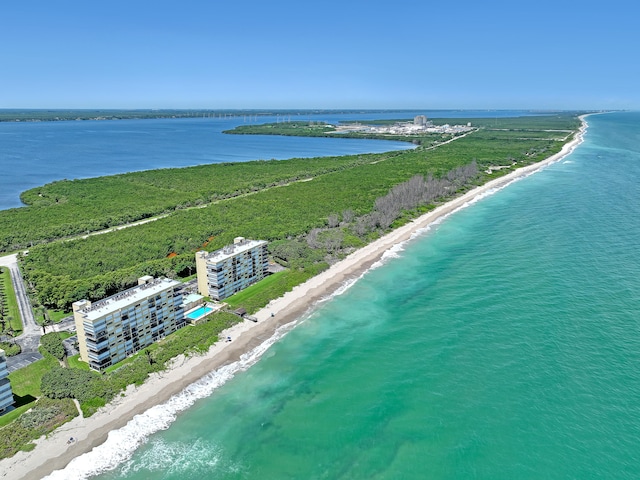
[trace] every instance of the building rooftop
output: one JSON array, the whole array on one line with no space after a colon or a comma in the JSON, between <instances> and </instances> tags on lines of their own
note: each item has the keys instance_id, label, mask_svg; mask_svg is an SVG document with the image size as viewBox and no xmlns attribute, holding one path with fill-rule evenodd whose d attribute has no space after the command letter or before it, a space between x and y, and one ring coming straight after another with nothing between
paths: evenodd
<instances>
[{"instance_id":1,"label":"building rooftop","mask_svg":"<svg viewBox=\"0 0 640 480\"><path fill-rule=\"evenodd\" d=\"M99 301L93 303L86 307L79 310L87 319L92 320L97 319L110 312L116 311L142 301L151 296L160 293L168 288L175 286L180 285L180 282L171 279L163 278L161 279L155 279L143 284L134 287Z\"/></svg>"},{"instance_id":2,"label":"building rooftop","mask_svg":"<svg viewBox=\"0 0 640 480\"><path fill-rule=\"evenodd\" d=\"M225 247L219 250L212 252L206 256L206 260L212 262L220 262L239 254L243 253L263 244L267 244L266 240L250 240L242 239L241 241Z\"/></svg>"},{"instance_id":3,"label":"building rooftop","mask_svg":"<svg viewBox=\"0 0 640 480\"><path fill-rule=\"evenodd\" d=\"M415 123L416 120L409 122L398 122L392 125L371 125L355 124L341 125L337 126L335 132L329 132L338 134L348 132L359 132L379 134L408 135L417 135L427 133L436 133L440 134L447 133L464 133L475 129L470 124L464 125L435 125L425 117L425 122Z\"/></svg>"},{"instance_id":4,"label":"building rooftop","mask_svg":"<svg viewBox=\"0 0 640 480\"><path fill-rule=\"evenodd\" d=\"M185 304L189 304L203 299L204 297L201 295L195 293L191 293L184 298L184 302Z\"/></svg>"}]
</instances>

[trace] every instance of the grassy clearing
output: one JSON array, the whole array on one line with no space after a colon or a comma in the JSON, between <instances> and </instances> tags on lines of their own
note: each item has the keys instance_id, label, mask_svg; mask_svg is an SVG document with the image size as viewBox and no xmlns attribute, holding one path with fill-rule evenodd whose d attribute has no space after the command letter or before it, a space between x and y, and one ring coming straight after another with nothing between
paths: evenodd
<instances>
[{"instance_id":1,"label":"grassy clearing","mask_svg":"<svg viewBox=\"0 0 640 480\"><path fill-rule=\"evenodd\" d=\"M65 340L77 334L73 333L75 332L64 331L60 331L62 332L58 332L58 334L61 340Z\"/></svg>"},{"instance_id":2,"label":"grassy clearing","mask_svg":"<svg viewBox=\"0 0 640 480\"><path fill-rule=\"evenodd\" d=\"M77 368L83 370L89 371L90 369L89 364L80 360L80 356L79 354L71 357L67 357L67 363L70 369L71 368Z\"/></svg>"},{"instance_id":3,"label":"grassy clearing","mask_svg":"<svg viewBox=\"0 0 640 480\"><path fill-rule=\"evenodd\" d=\"M106 374L112 373L125 366L135 362L139 359L137 358L147 355L146 351L152 352L158 348L158 343L155 343L145 348L117 363L108 367L104 370ZM174 334L178 332L174 332Z\"/></svg>"},{"instance_id":4,"label":"grassy clearing","mask_svg":"<svg viewBox=\"0 0 640 480\"><path fill-rule=\"evenodd\" d=\"M35 405L35 399L32 399L30 402L16 408L10 412L0 416L0 428L5 426L9 424L15 420L21 415Z\"/></svg>"},{"instance_id":5,"label":"grassy clearing","mask_svg":"<svg viewBox=\"0 0 640 480\"><path fill-rule=\"evenodd\" d=\"M265 306L272 300L279 297L285 293L292 290L294 286L298 285L319 273L329 266L325 263L313 265L314 268L308 268L304 270L288 270L276 273L224 300L231 308L244 307L250 315Z\"/></svg>"},{"instance_id":6,"label":"grassy clearing","mask_svg":"<svg viewBox=\"0 0 640 480\"><path fill-rule=\"evenodd\" d=\"M48 309L50 310L47 310L49 317L53 323L58 323L65 318L73 314L70 312L66 312L62 310Z\"/></svg>"},{"instance_id":7,"label":"grassy clearing","mask_svg":"<svg viewBox=\"0 0 640 480\"><path fill-rule=\"evenodd\" d=\"M42 396L40 388L40 383L43 375L49 370L59 365L58 361L52 356L45 353L44 358L33 363L28 366L10 373L9 377L14 394L20 396L25 396L30 395L36 398Z\"/></svg>"},{"instance_id":8,"label":"grassy clearing","mask_svg":"<svg viewBox=\"0 0 640 480\"><path fill-rule=\"evenodd\" d=\"M286 276L287 270L270 275L259 282L233 295L225 300L228 305L234 308L242 306L246 303L251 303L252 298L272 286L273 283L279 281L281 277Z\"/></svg>"},{"instance_id":9,"label":"grassy clearing","mask_svg":"<svg viewBox=\"0 0 640 480\"><path fill-rule=\"evenodd\" d=\"M0 267L0 316L10 321L4 324L4 332L13 331L14 336L20 335L22 332L22 323L14 288L13 286L9 269L4 267Z\"/></svg>"}]
</instances>

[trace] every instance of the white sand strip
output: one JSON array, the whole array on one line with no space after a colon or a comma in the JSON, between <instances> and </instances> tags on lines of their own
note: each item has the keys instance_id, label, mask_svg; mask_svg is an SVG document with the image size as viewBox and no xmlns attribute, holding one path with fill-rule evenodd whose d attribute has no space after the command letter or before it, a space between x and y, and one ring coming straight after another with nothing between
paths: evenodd
<instances>
[{"instance_id":1,"label":"white sand strip","mask_svg":"<svg viewBox=\"0 0 640 480\"><path fill-rule=\"evenodd\" d=\"M130 386L124 395L120 396L89 418L77 418L59 428L48 437L39 440L35 449L30 452L20 452L11 458L0 460L0 478L15 479L39 479L58 469L62 469L76 456L88 452L105 441L109 432L124 426L136 415L164 402L207 374L224 365L236 361L243 353L248 352L271 336L278 327L299 318L318 301L334 292L347 281L358 277L380 259L384 253L394 246L411 238L414 233L447 215L488 191L502 187L568 155L581 143L587 126L583 116L583 124L575 139L566 144L560 152L538 163L522 168L480 186L401 227L355 252L322 273L275 300L255 315L258 319L257 323L246 321L229 329L222 335L233 337L231 342L222 341L213 346L206 355L175 359L166 371L153 375L140 387ZM70 437L75 439L75 443L67 444Z\"/></svg>"}]
</instances>

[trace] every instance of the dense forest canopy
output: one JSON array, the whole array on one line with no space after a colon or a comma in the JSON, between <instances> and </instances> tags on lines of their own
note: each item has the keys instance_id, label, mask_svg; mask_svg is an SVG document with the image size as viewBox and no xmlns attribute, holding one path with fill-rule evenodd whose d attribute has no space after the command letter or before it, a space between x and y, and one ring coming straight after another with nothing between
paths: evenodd
<instances>
[{"instance_id":1,"label":"dense forest canopy","mask_svg":"<svg viewBox=\"0 0 640 480\"><path fill-rule=\"evenodd\" d=\"M580 124L574 115L504 119L472 119L481 128L464 137L432 149L422 146L406 151L338 157L265 161L157 170L83 180L57 182L25 192L23 198L31 206L0 212L0 248L7 250L29 247L29 254L22 258L23 274L46 307L69 309L71 302L83 298L98 299L134 284L139 275L187 276L194 273L194 252L200 249L214 250L230 242L237 236L269 240L272 254L285 265L310 274L330 262L452 196L509 171L543 159L559 151ZM145 224L100 235L66 241L51 241L62 237L113 226L160 214L166 216Z\"/></svg>"}]
</instances>

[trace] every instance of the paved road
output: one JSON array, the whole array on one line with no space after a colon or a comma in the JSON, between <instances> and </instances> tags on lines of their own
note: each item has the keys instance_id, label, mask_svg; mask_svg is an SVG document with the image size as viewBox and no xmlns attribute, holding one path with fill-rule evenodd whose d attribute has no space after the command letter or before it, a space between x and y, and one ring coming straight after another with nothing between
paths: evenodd
<instances>
[{"instance_id":1,"label":"paved road","mask_svg":"<svg viewBox=\"0 0 640 480\"><path fill-rule=\"evenodd\" d=\"M23 333L15 341L21 345L22 353L14 357L7 357L7 368L11 371L21 368L41 358L38 348L42 334L42 328L36 324L31 306L19 268L17 261L17 254L0 257L0 265L9 268L13 285L16 295L19 311L22 319L23 327Z\"/></svg>"}]
</instances>

